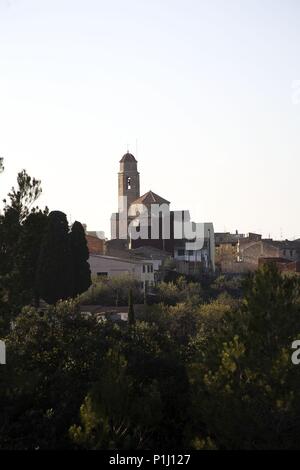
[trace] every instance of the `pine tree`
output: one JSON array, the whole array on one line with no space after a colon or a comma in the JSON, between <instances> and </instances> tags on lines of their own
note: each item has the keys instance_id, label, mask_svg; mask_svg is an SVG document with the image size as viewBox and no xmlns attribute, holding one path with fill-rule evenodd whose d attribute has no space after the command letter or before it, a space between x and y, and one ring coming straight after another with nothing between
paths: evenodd
<instances>
[{"instance_id":1,"label":"pine tree","mask_svg":"<svg viewBox=\"0 0 300 470\"><path fill-rule=\"evenodd\" d=\"M30 270L30 276L32 272L30 265L34 265L34 271L37 263L31 257L32 252L27 252L27 243L21 240L22 236L28 229L30 224L27 225L27 221L31 216L41 211L33 205L38 198L42 191L40 181L29 176L25 170L24 170L17 175L17 185L16 189L13 187L8 195L8 200L4 200L4 210L0 217L0 293L2 300L5 299L5 305L6 313L13 314L17 314L25 303L29 302L32 298L29 293L24 291L28 286L28 282L33 285L33 279L29 279L28 270L24 274L19 268L25 263ZM33 224L32 230L32 234L35 239L32 245L30 241L31 249L39 251L40 239L42 235L41 227ZM3 159L0 158L0 173L3 168Z\"/></svg>"},{"instance_id":2,"label":"pine tree","mask_svg":"<svg viewBox=\"0 0 300 470\"><path fill-rule=\"evenodd\" d=\"M89 257L89 253L84 229L81 223L76 221L73 225L69 237L70 248L72 265L72 281L73 289L72 296L75 297L80 294L88 290L91 284L91 274L90 267L88 261Z\"/></svg>"},{"instance_id":3,"label":"pine tree","mask_svg":"<svg viewBox=\"0 0 300 470\"><path fill-rule=\"evenodd\" d=\"M43 239L38 263L37 278L37 284L39 296L50 304L54 304L59 300L64 300L72 296L73 292L71 269L71 258L69 238L69 231L67 219L65 214L59 211L54 211L49 214L47 228Z\"/></svg>"},{"instance_id":4,"label":"pine tree","mask_svg":"<svg viewBox=\"0 0 300 470\"><path fill-rule=\"evenodd\" d=\"M133 301L133 292L131 287L129 291L128 304L128 323L131 327L132 326L135 324L135 315Z\"/></svg>"}]
</instances>

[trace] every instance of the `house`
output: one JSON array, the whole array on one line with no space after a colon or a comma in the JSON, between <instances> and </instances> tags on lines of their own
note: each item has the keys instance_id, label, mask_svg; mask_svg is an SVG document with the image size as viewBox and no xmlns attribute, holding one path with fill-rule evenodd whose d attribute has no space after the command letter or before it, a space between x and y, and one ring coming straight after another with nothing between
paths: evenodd
<instances>
[{"instance_id":1,"label":"house","mask_svg":"<svg viewBox=\"0 0 300 470\"><path fill-rule=\"evenodd\" d=\"M260 265L266 263L268 259L275 261L278 266L291 262L295 262L299 259L300 247L300 243L287 240L283 241L278 241L271 239L263 239L262 235L251 232L248 235L240 234L236 231L235 235L227 232L215 234L216 252L216 265L218 270L223 273L244 273L250 271L255 271Z\"/></svg>"},{"instance_id":2,"label":"house","mask_svg":"<svg viewBox=\"0 0 300 470\"><path fill-rule=\"evenodd\" d=\"M106 242L105 237L105 233L102 231L88 231L87 229L87 225L83 224L89 253L92 254L105 254L106 249L105 242Z\"/></svg>"},{"instance_id":3,"label":"house","mask_svg":"<svg viewBox=\"0 0 300 470\"><path fill-rule=\"evenodd\" d=\"M123 275L128 275L135 279L140 283L140 288L147 292L155 285L154 262L147 260L141 260L130 258L125 258L94 254L90 254L89 261L92 276L111 278Z\"/></svg>"},{"instance_id":4,"label":"house","mask_svg":"<svg viewBox=\"0 0 300 470\"><path fill-rule=\"evenodd\" d=\"M100 239L96 232L87 232L86 235L87 244L88 248L90 254L105 254L105 239L101 238Z\"/></svg>"},{"instance_id":5,"label":"house","mask_svg":"<svg viewBox=\"0 0 300 470\"><path fill-rule=\"evenodd\" d=\"M215 261L216 267L219 272L226 273L235 273L239 272L240 266L237 265L238 249L238 242L240 238L244 238L244 235L237 232L233 234L229 232L219 232L215 233Z\"/></svg>"},{"instance_id":6,"label":"house","mask_svg":"<svg viewBox=\"0 0 300 470\"><path fill-rule=\"evenodd\" d=\"M244 272L247 271L255 271L260 265L268 260L274 262L279 265L300 261L299 252L299 242L286 240L284 241L278 241L271 239L263 239L261 235L257 235L249 234L247 237L239 239L237 251L238 253L237 260Z\"/></svg>"},{"instance_id":7,"label":"house","mask_svg":"<svg viewBox=\"0 0 300 470\"><path fill-rule=\"evenodd\" d=\"M189 249L189 240L185 238L179 240L175 240L174 245L174 257L176 264L176 270L180 273L189 275L202 273L215 272L215 237L213 225L212 223L203 223L203 238L201 247L193 249Z\"/></svg>"},{"instance_id":8,"label":"house","mask_svg":"<svg viewBox=\"0 0 300 470\"><path fill-rule=\"evenodd\" d=\"M155 282L158 282L160 280L161 270L165 260L170 258L170 253L150 246L143 246L138 248L132 249L116 245L113 240L107 242L106 247L106 255L119 258L126 260L129 259L135 261L135 260L145 262L145 263L150 262L153 264Z\"/></svg>"}]
</instances>

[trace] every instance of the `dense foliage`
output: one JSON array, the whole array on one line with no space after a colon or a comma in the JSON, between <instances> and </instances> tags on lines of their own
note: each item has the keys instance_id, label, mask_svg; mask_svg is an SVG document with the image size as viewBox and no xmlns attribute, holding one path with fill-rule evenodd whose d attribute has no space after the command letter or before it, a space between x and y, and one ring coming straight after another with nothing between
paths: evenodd
<instances>
[{"instance_id":1,"label":"dense foliage","mask_svg":"<svg viewBox=\"0 0 300 470\"><path fill-rule=\"evenodd\" d=\"M143 301L135 281L124 277L111 280L99 280L74 300L69 298L82 291L78 283L75 290L69 262L70 253L75 250L76 279L84 279L88 288L87 253L82 242L83 232L78 223L70 234L64 214L29 209L27 204L35 200L39 183L22 174L18 183L27 191L13 191L11 203L6 205L0 219L0 293L1 337L7 345L7 364L0 367L0 449L144 449L162 450L187 449L300 449L300 368L291 363L292 342L300 337L300 278L296 276L282 276L273 265L266 266L243 280L223 277L213 280L189 282L182 278L161 284L157 291L158 304L144 306L143 311L136 312L132 305ZM97 321L80 313L80 303L95 303L130 306L130 322ZM41 308L35 300L41 293L52 304Z\"/></svg>"},{"instance_id":2,"label":"dense foliage","mask_svg":"<svg viewBox=\"0 0 300 470\"><path fill-rule=\"evenodd\" d=\"M87 245L82 225L78 221L73 225L70 232L65 214L58 211L49 213L48 208L42 210L34 205L42 191L40 181L30 177L24 170L17 175L17 187L12 189L4 203L3 211L0 216L0 334L8 331L10 324L19 314L23 306L30 304L38 306L41 299L51 304L63 299L76 296L86 290L91 283L90 269L87 261L88 257Z\"/></svg>"},{"instance_id":3,"label":"dense foliage","mask_svg":"<svg viewBox=\"0 0 300 470\"><path fill-rule=\"evenodd\" d=\"M245 280L243 297L237 301L226 293L209 302L182 302L175 305L161 304L146 307L131 324L106 322L98 323L94 317L86 318L79 313L78 301L65 301L49 307L42 313L34 307L25 307L17 319L14 328L6 337L8 364L1 368L0 400L1 404L0 447L4 448L161 449L187 448L196 449L240 449L299 448L300 372L291 361L291 342L300 337L300 282L298 277L283 277L271 265Z\"/></svg>"},{"instance_id":4,"label":"dense foliage","mask_svg":"<svg viewBox=\"0 0 300 470\"><path fill-rule=\"evenodd\" d=\"M121 306L128 306L128 298L130 290L132 290L133 296L135 303L144 303L144 296L141 291L138 281L133 278L132 276L123 274L119 276L111 278L100 277L94 279L89 289L80 296L81 303L86 305Z\"/></svg>"}]
</instances>

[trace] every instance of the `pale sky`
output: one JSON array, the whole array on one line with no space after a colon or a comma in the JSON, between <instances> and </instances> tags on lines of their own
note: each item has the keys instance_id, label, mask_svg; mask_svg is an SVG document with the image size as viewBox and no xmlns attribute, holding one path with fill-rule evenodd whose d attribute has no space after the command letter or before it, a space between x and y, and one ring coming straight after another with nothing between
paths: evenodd
<instances>
[{"instance_id":1,"label":"pale sky","mask_svg":"<svg viewBox=\"0 0 300 470\"><path fill-rule=\"evenodd\" d=\"M299 196L300 152L300 0L0 0L0 154L5 160L5 173L0 176L0 194L1 200L15 182L17 172L24 168L32 175L42 180L43 194L38 205L64 211L70 217L88 224L89 230L105 230L106 236L110 235L110 214L117 209L117 175L120 159L128 148L137 157L141 179L141 193L152 190L171 202L171 209L189 209L195 222L213 222L216 231L254 231L277 238L300 237Z\"/></svg>"}]
</instances>

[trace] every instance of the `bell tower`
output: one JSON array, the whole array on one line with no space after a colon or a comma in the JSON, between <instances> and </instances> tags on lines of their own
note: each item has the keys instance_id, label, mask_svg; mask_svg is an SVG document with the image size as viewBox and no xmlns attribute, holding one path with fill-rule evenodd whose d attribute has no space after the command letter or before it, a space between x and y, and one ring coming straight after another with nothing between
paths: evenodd
<instances>
[{"instance_id":1,"label":"bell tower","mask_svg":"<svg viewBox=\"0 0 300 470\"><path fill-rule=\"evenodd\" d=\"M140 196L140 182L139 173L137 169L137 162L134 156L128 152L120 159L120 170L118 174L118 194L119 198L123 196L127 196L127 210L130 205Z\"/></svg>"}]
</instances>

